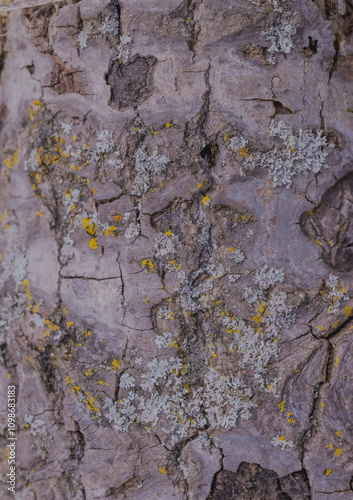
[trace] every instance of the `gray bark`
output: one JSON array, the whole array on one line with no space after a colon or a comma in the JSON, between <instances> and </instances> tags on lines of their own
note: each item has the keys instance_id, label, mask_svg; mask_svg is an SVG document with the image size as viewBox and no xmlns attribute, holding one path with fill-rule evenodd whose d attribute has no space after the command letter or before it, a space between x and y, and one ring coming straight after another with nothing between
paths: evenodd
<instances>
[{"instance_id":1,"label":"gray bark","mask_svg":"<svg viewBox=\"0 0 353 500\"><path fill-rule=\"evenodd\" d=\"M342 500L352 498L352 257L353 149L352 45L353 7L349 1L300 0L279 2L215 0L67 0L52 2L10 0L0 5L1 162L0 261L1 439L3 451L8 443L7 386L16 386L16 499L105 499L162 500L285 499ZM1 452L1 498L12 498L5 480L9 471L8 456Z\"/></svg>"}]
</instances>

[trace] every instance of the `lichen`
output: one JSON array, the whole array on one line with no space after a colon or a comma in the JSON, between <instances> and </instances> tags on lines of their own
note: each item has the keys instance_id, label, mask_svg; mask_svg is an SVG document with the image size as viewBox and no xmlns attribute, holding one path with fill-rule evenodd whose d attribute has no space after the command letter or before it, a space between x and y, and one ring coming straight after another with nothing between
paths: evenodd
<instances>
[{"instance_id":1,"label":"lichen","mask_svg":"<svg viewBox=\"0 0 353 500\"><path fill-rule=\"evenodd\" d=\"M268 170L268 178L272 180L274 187L284 187L288 188L291 186L293 177L299 175L307 176L312 173L317 174L323 169L328 168L327 160L328 152L325 148L333 147L333 144L328 142L322 130L313 131L300 129L297 135L293 133L292 129L280 121L271 120L270 129L270 136L277 137L282 141L282 145L279 149L276 145L270 151L263 153L247 153L243 162L243 166L250 169L263 168ZM234 146L235 152L238 148ZM249 142L245 139L246 144Z\"/></svg>"}]
</instances>

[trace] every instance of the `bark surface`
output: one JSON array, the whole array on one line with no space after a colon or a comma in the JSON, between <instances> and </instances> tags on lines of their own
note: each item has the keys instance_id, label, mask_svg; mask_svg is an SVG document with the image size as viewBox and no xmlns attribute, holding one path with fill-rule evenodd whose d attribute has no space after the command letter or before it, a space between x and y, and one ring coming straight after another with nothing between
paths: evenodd
<instances>
[{"instance_id":1,"label":"bark surface","mask_svg":"<svg viewBox=\"0 0 353 500\"><path fill-rule=\"evenodd\" d=\"M16 385L16 499L243 500L349 500L353 493L352 319L353 295L352 164L353 140L353 6L346 0L251 1L247 0L65 0L52 2L3 0L0 6L0 131L1 153L0 262L1 498L14 498L7 488L8 458L7 386Z\"/></svg>"}]
</instances>

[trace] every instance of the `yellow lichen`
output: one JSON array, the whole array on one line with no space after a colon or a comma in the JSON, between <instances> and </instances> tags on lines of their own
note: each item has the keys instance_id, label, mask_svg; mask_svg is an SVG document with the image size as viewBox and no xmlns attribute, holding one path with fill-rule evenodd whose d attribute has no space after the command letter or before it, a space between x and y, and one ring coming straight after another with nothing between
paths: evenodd
<instances>
[{"instance_id":1,"label":"yellow lichen","mask_svg":"<svg viewBox=\"0 0 353 500\"><path fill-rule=\"evenodd\" d=\"M120 369L122 366L122 360L118 360L114 359L112 362L112 364L116 369Z\"/></svg>"},{"instance_id":2,"label":"yellow lichen","mask_svg":"<svg viewBox=\"0 0 353 500\"><path fill-rule=\"evenodd\" d=\"M12 168L17 164L19 155L19 151L20 150L16 149L15 153L8 158L7 158L3 161L6 166L10 169L14 169Z\"/></svg>"},{"instance_id":3,"label":"yellow lichen","mask_svg":"<svg viewBox=\"0 0 353 500\"><path fill-rule=\"evenodd\" d=\"M240 155L246 157L250 156L249 155L248 153L249 149L244 146L239 149L239 151Z\"/></svg>"},{"instance_id":4,"label":"yellow lichen","mask_svg":"<svg viewBox=\"0 0 353 500\"><path fill-rule=\"evenodd\" d=\"M44 324L47 325L50 330L54 331L59 329L59 326L55 325L53 322L48 319L44 321Z\"/></svg>"},{"instance_id":5,"label":"yellow lichen","mask_svg":"<svg viewBox=\"0 0 353 500\"><path fill-rule=\"evenodd\" d=\"M322 246L322 244L319 240L315 239L312 239L313 242L319 246Z\"/></svg>"},{"instance_id":6,"label":"yellow lichen","mask_svg":"<svg viewBox=\"0 0 353 500\"><path fill-rule=\"evenodd\" d=\"M23 280L22 285L24 288L26 297L28 302L30 302L32 299L31 291L30 290L30 284L28 279L24 279L26 280Z\"/></svg>"},{"instance_id":7,"label":"yellow lichen","mask_svg":"<svg viewBox=\"0 0 353 500\"><path fill-rule=\"evenodd\" d=\"M150 273L151 272L153 272L154 265L152 261L149 259L145 259L141 261L142 266Z\"/></svg>"},{"instance_id":8,"label":"yellow lichen","mask_svg":"<svg viewBox=\"0 0 353 500\"><path fill-rule=\"evenodd\" d=\"M98 238L92 238L89 243L89 247L92 249L96 249L98 248L97 239Z\"/></svg>"},{"instance_id":9,"label":"yellow lichen","mask_svg":"<svg viewBox=\"0 0 353 500\"><path fill-rule=\"evenodd\" d=\"M107 237L111 236L115 236L115 232L117 228L114 226L110 226L109 229L105 229L104 232L105 236Z\"/></svg>"},{"instance_id":10,"label":"yellow lichen","mask_svg":"<svg viewBox=\"0 0 353 500\"><path fill-rule=\"evenodd\" d=\"M344 310L345 315L347 316L351 316L352 314L352 307L345 307Z\"/></svg>"},{"instance_id":11,"label":"yellow lichen","mask_svg":"<svg viewBox=\"0 0 353 500\"><path fill-rule=\"evenodd\" d=\"M96 231L96 227L95 225L90 218L83 218L82 221L82 226L83 228L89 235L94 236Z\"/></svg>"}]
</instances>

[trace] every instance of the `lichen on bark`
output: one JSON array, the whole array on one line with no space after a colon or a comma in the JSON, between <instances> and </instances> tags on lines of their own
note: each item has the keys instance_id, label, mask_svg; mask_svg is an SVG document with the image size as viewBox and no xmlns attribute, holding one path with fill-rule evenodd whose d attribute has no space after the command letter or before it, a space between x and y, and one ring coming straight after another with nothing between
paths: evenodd
<instances>
[{"instance_id":1,"label":"lichen on bark","mask_svg":"<svg viewBox=\"0 0 353 500\"><path fill-rule=\"evenodd\" d=\"M351 368L353 301L351 244L352 180L352 92L351 85L352 9L349 3L286 2L237 2L214 0L118 0L7 1L0 5L0 140L1 144L0 271L0 378L5 396L9 379L16 387L17 495L27 499L100 499L104 498L205 500L210 499L348 499L352 495ZM3 395L1 441L5 449L8 426ZM3 452L0 463L4 478L9 464ZM3 479L1 498L11 498Z\"/></svg>"}]
</instances>

